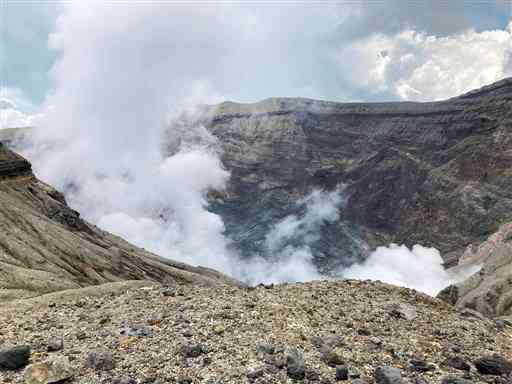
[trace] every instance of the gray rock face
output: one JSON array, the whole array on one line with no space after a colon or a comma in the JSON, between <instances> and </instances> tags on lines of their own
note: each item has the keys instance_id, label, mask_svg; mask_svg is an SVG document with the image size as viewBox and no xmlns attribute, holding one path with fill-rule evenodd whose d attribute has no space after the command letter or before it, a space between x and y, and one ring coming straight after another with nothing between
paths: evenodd
<instances>
[{"instance_id":1,"label":"gray rock face","mask_svg":"<svg viewBox=\"0 0 512 384\"><path fill-rule=\"evenodd\" d=\"M218 284L235 284L235 281L215 271L205 268L195 267L161 258L137 247L90 224L81 219L79 213L68 207L63 195L48 185L36 179L32 173L30 163L0 144L0 302L36 296L52 292L126 280L148 280L167 284L188 283L213 285Z\"/></svg>"},{"instance_id":2,"label":"gray rock face","mask_svg":"<svg viewBox=\"0 0 512 384\"><path fill-rule=\"evenodd\" d=\"M230 102L207 108L199 120L219 141L223 151L222 162L232 174L228 192L212 196L212 210L222 215L229 235L239 249L248 254L263 250L265 235L276 221L290 214L301 214L295 202L314 188L332 189L339 183L346 183L347 202L337 223L323 225L321 237L313 246L317 264L327 269L357 260L365 250L353 238L361 237L372 246L393 242L411 245L418 243L435 246L445 255L448 263L454 263L468 244L481 242L498 228L499 224L512 218L512 138L512 79L508 79L447 101L424 103L338 103L300 99L275 98L252 104L238 104Z\"/></svg>"},{"instance_id":3,"label":"gray rock face","mask_svg":"<svg viewBox=\"0 0 512 384\"><path fill-rule=\"evenodd\" d=\"M512 223L508 223L501 226L499 230L478 246L469 246L461 258L458 265L453 270L467 269L476 266L482 267L479 271L461 283L450 286L438 294L440 298L462 309L468 308L489 317L512 316Z\"/></svg>"}]
</instances>

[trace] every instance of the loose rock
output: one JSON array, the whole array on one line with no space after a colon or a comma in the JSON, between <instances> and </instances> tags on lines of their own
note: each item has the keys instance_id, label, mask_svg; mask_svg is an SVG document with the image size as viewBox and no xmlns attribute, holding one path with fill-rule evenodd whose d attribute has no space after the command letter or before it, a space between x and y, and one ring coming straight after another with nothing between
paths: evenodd
<instances>
[{"instance_id":1,"label":"loose rock","mask_svg":"<svg viewBox=\"0 0 512 384\"><path fill-rule=\"evenodd\" d=\"M443 362L443 365L449 367L459 370L466 371L470 371L471 367L463 358L456 356L455 357L451 357L447 359Z\"/></svg>"},{"instance_id":2,"label":"loose rock","mask_svg":"<svg viewBox=\"0 0 512 384\"><path fill-rule=\"evenodd\" d=\"M337 366L335 376L336 380L341 381L348 380L349 378L349 372L347 367L345 366Z\"/></svg>"},{"instance_id":3,"label":"loose rock","mask_svg":"<svg viewBox=\"0 0 512 384\"><path fill-rule=\"evenodd\" d=\"M509 375L512 371L512 362L498 355L494 355L490 356L486 356L476 360L474 363L479 373L486 375Z\"/></svg>"},{"instance_id":4,"label":"loose rock","mask_svg":"<svg viewBox=\"0 0 512 384\"><path fill-rule=\"evenodd\" d=\"M98 351L96 352L92 352L88 354L86 365L88 367L100 371L106 371L114 369L115 364L112 353L107 351Z\"/></svg>"},{"instance_id":5,"label":"loose rock","mask_svg":"<svg viewBox=\"0 0 512 384\"><path fill-rule=\"evenodd\" d=\"M68 360L64 358L59 358L51 361L40 363L35 363L28 366L25 372L25 384L44 384L59 383L70 379L75 376L75 369L70 365Z\"/></svg>"},{"instance_id":6,"label":"loose rock","mask_svg":"<svg viewBox=\"0 0 512 384\"><path fill-rule=\"evenodd\" d=\"M26 345L22 345L9 348L0 351L0 369L8 369L13 370L21 368L27 365L29 361L31 351L30 346Z\"/></svg>"},{"instance_id":7,"label":"loose rock","mask_svg":"<svg viewBox=\"0 0 512 384\"><path fill-rule=\"evenodd\" d=\"M52 352L59 351L63 349L63 340L61 337L57 337L53 336L55 337L50 337L47 344L47 350L48 352Z\"/></svg>"},{"instance_id":8,"label":"loose rock","mask_svg":"<svg viewBox=\"0 0 512 384\"><path fill-rule=\"evenodd\" d=\"M400 370L396 368L392 367L385 366L383 367L379 367L375 370L374 377L376 384L402 384L402 378Z\"/></svg>"},{"instance_id":9,"label":"loose rock","mask_svg":"<svg viewBox=\"0 0 512 384\"><path fill-rule=\"evenodd\" d=\"M300 380L304 379L305 375L305 364L303 356L301 352L296 349L292 349L287 353L286 357L287 373L289 377L295 379Z\"/></svg>"}]
</instances>

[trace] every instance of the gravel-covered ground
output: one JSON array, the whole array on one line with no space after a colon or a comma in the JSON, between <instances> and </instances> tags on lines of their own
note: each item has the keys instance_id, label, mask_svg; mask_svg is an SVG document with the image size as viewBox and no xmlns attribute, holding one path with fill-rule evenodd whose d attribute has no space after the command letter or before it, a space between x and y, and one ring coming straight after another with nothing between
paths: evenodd
<instances>
[{"instance_id":1,"label":"gravel-covered ground","mask_svg":"<svg viewBox=\"0 0 512 384\"><path fill-rule=\"evenodd\" d=\"M0 351L0 383L39 383L36 379L50 373L57 381L63 378L75 383L288 383L294 382L329 383L342 382L396 384L400 373L403 383L452 383L511 383L512 329L508 323L485 319L470 311L459 312L443 302L412 290L390 286L380 282L343 281L261 286L253 289L230 287L155 286L130 289L124 293L96 297L80 296L41 305L0 308L0 350L6 351L16 345L30 345L30 365L14 370L2 369L2 356ZM501 375L480 374L490 365L497 365ZM478 361L483 357L497 355L502 357Z\"/></svg>"}]
</instances>

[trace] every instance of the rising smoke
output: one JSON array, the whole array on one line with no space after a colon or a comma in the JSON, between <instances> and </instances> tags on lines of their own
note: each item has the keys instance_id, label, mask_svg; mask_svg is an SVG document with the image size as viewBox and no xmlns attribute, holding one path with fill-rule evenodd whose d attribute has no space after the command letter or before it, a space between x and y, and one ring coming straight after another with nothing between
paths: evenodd
<instances>
[{"instance_id":1,"label":"rising smoke","mask_svg":"<svg viewBox=\"0 0 512 384\"><path fill-rule=\"evenodd\" d=\"M191 132L175 122L183 111L194 113L193 105L229 99L238 84L219 87L231 76L235 79L246 79L248 68L269 68L277 60L270 56L256 57L243 47L261 32L261 12L235 7L173 5L162 7L136 3L132 6L106 6L93 2L66 4L49 44L61 54L52 72L57 88L47 97L45 115L39 122L33 146L24 153L33 160L37 176L65 191L69 202L89 220L139 245L164 256L197 265L212 267L250 282L301 281L322 278L313 264L311 245L319 237L322 223L336 221L343 206L343 193L340 189L330 192L316 191L296 204L305 207L305 214L288 217L276 224L266 238L267 255L255 255L250 261L243 261L230 249L221 217L208 211L207 193L210 189L223 190L230 176L219 160L219 146L201 125ZM352 267L345 275L352 277L376 278L434 293L452 280L442 270L439 252L417 246L410 251L403 247L379 248L364 264ZM269 10L271 20L280 20L278 12L287 12L284 39L292 39L294 30L300 30L309 18L308 9ZM263 44L275 40L270 34L276 26L264 28L264 39L257 39L258 55L265 49L279 57L281 46ZM282 90L304 77L304 72L277 72ZM175 129L165 138L169 156L162 154L162 137L170 123ZM310 33L323 34L324 25ZM290 82L283 86L281 79L287 76ZM320 12L332 17L331 12L326 8ZM252 84L268 84L257 78ZM233 61L245 65L232 67ZM240 94L247 95L252 91L246 89ZM274 91L269 80L269 93Z\"/></svg>"}]
</instances>

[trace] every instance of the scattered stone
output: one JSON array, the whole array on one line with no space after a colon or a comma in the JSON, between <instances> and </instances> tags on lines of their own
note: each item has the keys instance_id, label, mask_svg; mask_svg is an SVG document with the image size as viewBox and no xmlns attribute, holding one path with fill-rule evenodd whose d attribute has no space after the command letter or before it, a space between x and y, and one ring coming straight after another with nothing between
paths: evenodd
<instances>
[{"instance_id":1,"label":"scattered stone","mask_svg":"<svg viewBox=\"0 0 512 384\"><path fill-rule=\"evenodd\" d=\"M224 325L219 323L220 324L216 324L213 328L213 332L218 335L222 335L225 331L225 327Z\"/></svg>"},{"instance_id":2,"label":"scattered stone","mask_svg":"<svg viewBox=\"0 0 512 384\"><path fill-rule=\"evenodd\" d=\"M305 379L311 382L319 381L320 379L320 375L318 371L314 369L307 368L305 372Z\"/></svg>"},{"instance_id":3,"label":"scattered stone","mask_svg":"<svg viewBox=\"0 0 512 384\"><path fill-rule=\"evenodd\" d=\"M397 318L401 318L410 321L414 320L417 316L416 311L413 306L403 303L391 303L388 307L390 315Z\"/></svg>"},{"instance_id":4,"label":"scattered stone","mask_svg":"<svg viewBox=\"0 0 512 384\"><path fill-rule=\"evenodd\" d=\"M455 357L450 357L446 359L443 363L444 366L450 367L458 370L465 371L470 371L471 367L464 359L458 356L453 356Z\"/></svg>"},{"instance_id":5,"label":"scattered stone","mask_svg":"<svg viewBox=\"0 0 512 384\"><path fill-rule=\"evenodd\" d=\"M118 382L156 384L177 383L178 378L191 378L193 384L250 383L258 384L285 383L333 384L337 383L390 384L389 377L379 383L372 377L378 365L399 368L402 374L402 384L441 384L441 378L449 376L482 384L512 384L510 376L481 376L473 365L475 359L486 355L491 350L508 360L512 359L507 328L504 332L499 331L490 320L485 323L460 317L457 311L444 303L412 290L401 290L381 283L336 281L276 286L273 290L258 289L250 293L238 288L186 287L184 296L169 301L155 290L142 296L131 291L114 296L89 298L86 310L64 303L50 311L45 305L34 311L0 311L0 345L7 346L21 340L38 347L30 356L32 364L50 361L59 356L59 352L47 353L50 336L63 336L65 345L62 353L76 370L73 382L113 384ZM388 307L390 296L394 302L417 303L418 316L411 322L390 317ZM89 353L98 350L111 351L116 366L108 372L94 369L87 362ZM153 332L151 337L138 337L118 334L123 329L127 331L133 324L142 324ZM0 382L8 384L23 383L25 370L8 372L0 371ZM248 312L244 304L250 295L258 296L256 309ZM154 326L147 325L149 317L164 312L164 321ZM217 336L213 331L214 324L222 323L227 328L223 336ZM455 357L471 366L471 371L454 369L459 365ZM74 335L83 329L89 337L78 343ZM112 321L103 327L97 321L108 314ZM372 337L358 336L357 329L371 330ZM76 321L81 313L87 313L87 321ZM173 322L179 315L188 320L179 324ZM296 349L299 358L293 358L290 349ZM378 348L372 338L377 338L383 343ZM187 338L183 337L188 331L193 335ZM372 302L364 302L370 295ZM430 364L437 368L429 371Z\"/></svg>"},{"instance_id":6,"label":"scattered stone","mask_svg":"<svg viewBox=\"0 0 512 384\"><path fill-rule=\"evenodd\" d=\"M477 369L479 373L486 375L509 375L512 371L512 362L498 355L493 355L491 356L486 356L476 360L474 364Z\"/></svg>"},{"instance_id":7,"label":"scattered stone","mask_svg":"<svg viewBox=\"0 0 512 384\"><path fill-rule=\"evenodd\" d=\"M275 347L273 345L264 343L261 343L257 345L256 350L259 353L265 355L273 355L275 351Z\"/></svg>"},{"instance_id":8,"label":"scattered stone","mask_svg":"<svg viewBox=\"0 0 512 384\"><path fill-rule=\"evenodd\" d=\"M304 379L305 375L305 364L303 356L301 352L296 349L290 349L286 355L286 359L287 373L289 377L293 379L300 380Z\"/></svg>"},{"instance_id":9,"label":"scattered stone","mask_svg":"<svg viewBox=\"0 0 512 384\"><path fill-rule=\"evenodd\" d=\"M86 366L95 370L100 371L106 371L114 369L115 365L114 359L112 353L108 351L96 351L88 354L86 364Z\"/></svg>"},{"instance_id":10,"label":"scattered stone","mask_svg":"<svg viewBox=\"0 0 512 384\"><path fill-rule=\"evenodd\" d=\"M473 384L473 382L469 380L466 380L466 379L454 376L446 376L441 379L441 384Z\"/></svg>"},{"instance_id":11,"label":"scattered stone","mask_svg":"<svg viewBox=\"0 0 512 384\"><path fill-rule=\"evenodd\" d=\"M257 368L252 368L248 370L246 375L250 380L254 380L264 375L265 369L262 367L255 367Z\"/></svg>"},{"instance_id":12,"label":"scattered stone","mask_svg":"<svg viewBox=\"0 0 512 384\"><path fill-rule=\"evenodd\" d=\"M178 377L177 382L179 384L192 384L193 380L189 377L184 375L182 375Z\"/></svg>"},{"instance_id":13,"label":"scattered stone","mask_svg":"<svg viewBox=\"0 0 512 384\"><path fill-rule=\"evenodd\" d=\"M207 353L207 350L205 346L201 344L185 344L181 347L181 351L184 357L189 358L196 358L202 355L203 354Z\"/></svg>"},{"instance_id":14,"label":"scattered stone","mask_svg":"<svg viewBox=\"0 0 512 384\"><path fill-rule=\"evenodd\" d=\"M343 341L342 337L338 335L332 334L327 334L329 335L317 336L312 337L311 341L314 346L320 349L324 346L328 346L332 348L342 345Z\"/></svg>"},{"instance_id":15,"label":"scattered stone","mask_svg":"<svg viewBox=\"0 0 512 384\"><path fill-rule=\"evenodd\" d=\"M334 349L331 347L327 345L323 345L321 348L320 353L320 358L323 362L332 367L335 367L339 365L344 365L345 363L342 356Z\"/></svg>"},{"instance_id":16,"label":"scattered stone","mask_svg":"<svg viewBox=\"0 0 512 384\"><path fill-rule=\"evenodd\" d=\"M382 366L384 367L379 367L375 370L374 375L375 382L378 384L401 384L402 378L400 370L396 368L387 366Z\"/></svg>"},{"instance_id":17,"label":"scattered stone","mask_svg":"<svg viewBox=\"0 0 512 384\"><path fill-rule=\"evenodd\" d=\"M337 366L336 368L335 377L337 381L344 381L349 379L349 371L347 367L345 366Z\"/></svg>"},{"instance_id":18,"label":"scattered stone","mask_svg":"<svg viewBox=\"0 0 512 384\"><path fill-rule=\"evenodd\" d=\"M171 289L166 289L162 291L162 295L165 297L175 297L176 295L176 294L175 290Z\"/></svg>"},{"instance_id":19,"label":"scattered stone","mask_svg":"<svg viewBox=\"0 0 512 384\"><path fill-rule=\"evenodd\" d=\"M62 337L58 337L54 336L52 337L50 337L47 343L47 351L50 352L54 352L59 351L63 349L63 341Z\"/></svg>"},{"instance_id":20,"label":"scattered stone","mask_svg":"<svg viewBox=\"0 0 512 384\"><path fill-rule=\"evenodd\" d=\"M60 383L75 377L75 369L70 365L68 360L62 357L48 362L36 363L29 365L25 371L24 377L26 384L43 384Z\"/></svg>"},{"instance_id":21,"label":"scattered stone","mask_svg":"<svg viewBox=\"0 0 512 384\"><path fill-rule=\"evenodd\" d=\"M8 369L13 370L21 368L27 365L29 361L31 351L30 346L26 345L21 345L1 350L0 351L0 369Z\"/></svg>"},{"instance_id":22,"label":"scattered stone","mask_svg":"<svg viewBox=\"0 0 512 384\"><path fill-rule=\"evenodd\" d=\"M136 384L138 383L137 380L131 377L127 376L123 376L121 377L116 377L112 379L112 384Z\"/></svg>"},{"instance_id":23,"label":"scattered stone","mask_svg":"<svg viewBox=\"0 0 512 384\"><path fill-rule=\"evenodd\" d=\"M152 331L149 327L142 325L134 325L127 328L121 330L120 334L126 335L130 337L147 337L152 335Z\"/></svg>"},{"instance_id":24,"label":"scattered stone","mask_svg":"<svg viewBox=\"0 0 512 384\"><path fill-rule=\"evenodd\" d=\"M362 377L358 369L354 367L350 367L349 366L348 371L349 378L354 379Z\"/></svg>"},{"instance_id":25,"label":"scattered stone","mask_svg":"<svg viewBox=\"0 0 512 384\"><path fill-rule=\"evenodd\" d=\"M412 369L419 372L426 372L435 370L436 368L435 366L425 361L421 360L416 360L414 359L409 361Z\"/></svg>"}]
</instances>

